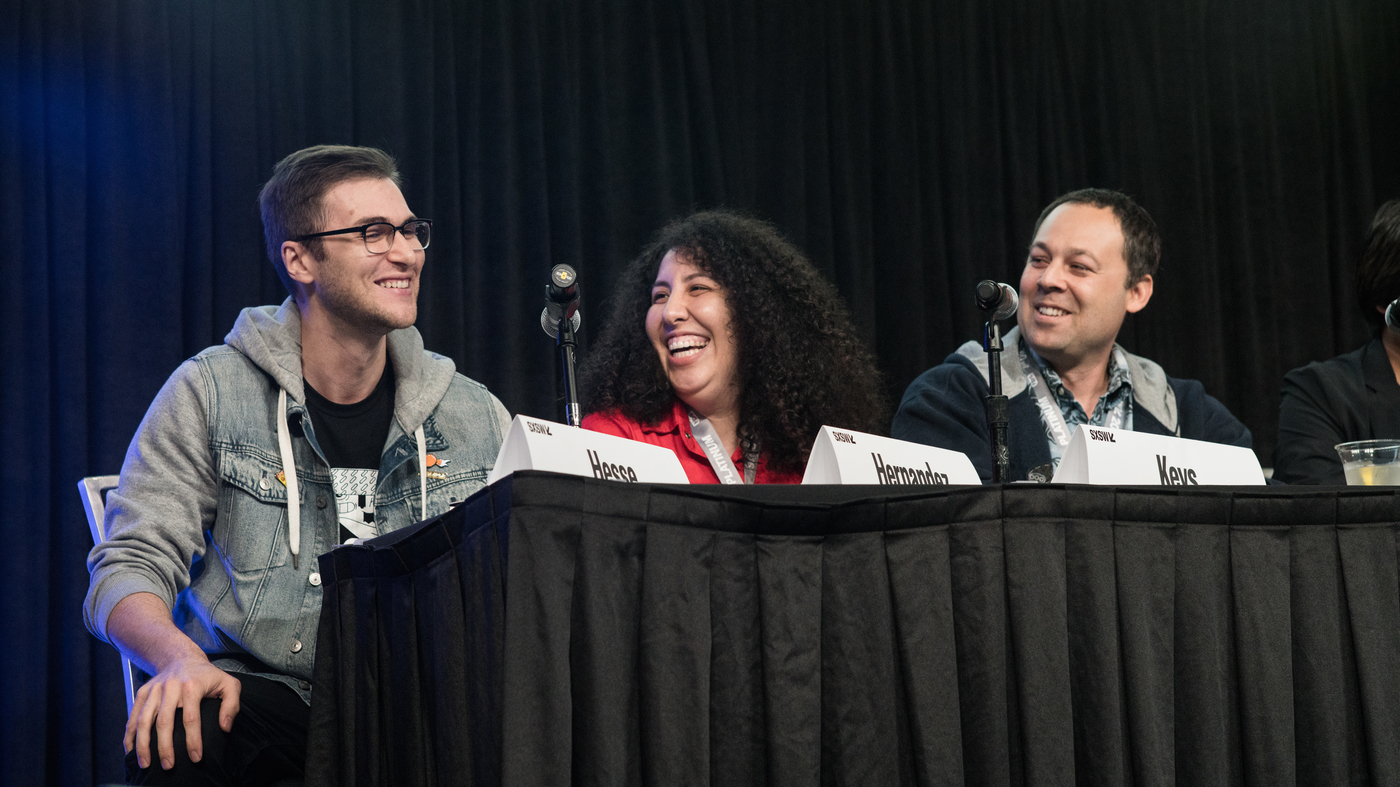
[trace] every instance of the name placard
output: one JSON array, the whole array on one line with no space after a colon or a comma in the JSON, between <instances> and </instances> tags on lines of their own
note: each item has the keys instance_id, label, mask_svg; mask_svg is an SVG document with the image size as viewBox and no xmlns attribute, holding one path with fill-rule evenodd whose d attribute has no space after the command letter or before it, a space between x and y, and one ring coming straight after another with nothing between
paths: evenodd
<instances>
[{"instance_id":1,"label":"name placard","mask_svg":"<svg viewBox=\"0 0 1400 787\"><path fill-rule=\"evenodd\" d=\"M934 485L966 484L979 485L980 479L970 460L962 453L855 431L824 426L816 438L804 475L802 484Z\"/></svg>"},{"instance_id":2,"label":"name placard","mask_svg":"<svg viewBox=\"0 0 1400 787\"><path fill-rule=\"evenodd\" d=\"M1152 485L1175 486L1206 485L1263 485L1265 481L1260 464L1252 450L1244 448L1188 439L1092 426L1081 426L1074 433L1053 479L1057 483L1081 483L1103 485Z\"/></svg>"},{"instance_id":3,"label":"name placard","mask_svg":"<svg viewBox=\"0 0 1400 787\"><path fill-rule=\"evenodd\" d=\"M540 470L616 481L685 484L689 481L677 457L670 449L517 414L510 426L487 481L488 486L518 470Z\"/></svg>"}]
</instances>

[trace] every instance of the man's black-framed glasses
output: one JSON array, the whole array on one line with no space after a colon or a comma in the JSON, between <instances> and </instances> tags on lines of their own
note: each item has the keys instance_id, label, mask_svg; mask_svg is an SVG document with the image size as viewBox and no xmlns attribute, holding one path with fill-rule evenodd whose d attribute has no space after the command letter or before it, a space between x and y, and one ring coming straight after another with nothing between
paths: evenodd
<instances>
[{"instance_id":1,"label":"man's black-framed glasses","mask_svg":"<svg viewBox=\"0 0 1400 787\"><path fill-rule=\"evenodd\" d=\"M387 253L392 247L398 234L403 235L413 251L424 250L430 245L432 220L424 219L412 219L397 227L387 222L378 222L360 226L315 233L300 236L293 239L299 242L314 238L340 234L361 233L367 250L373 254Z\"/></svg>"}]
</instances>

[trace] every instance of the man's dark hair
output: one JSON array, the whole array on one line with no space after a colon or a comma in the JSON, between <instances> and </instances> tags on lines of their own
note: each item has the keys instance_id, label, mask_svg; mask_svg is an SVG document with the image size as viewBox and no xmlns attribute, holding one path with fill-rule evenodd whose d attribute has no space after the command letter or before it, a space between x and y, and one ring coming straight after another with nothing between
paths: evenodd
<instances>
[{"instance_id":1,"label":"man's dark hair","mask_svg":"<svg viewBox=\"0 0 1400 787\"><path fill-rule=\"evenodd\" d=\"M343 182L361 179L388 179L401 188L401 181L396 162L389 154L375 148L337 145L321 145L303 149L288 155L275 166L272 175L259 194L259 204L269 258L289 293L295 294L295 284L287 272L281 253L283 243L294 238L326 229L321 226L325 220L323 198L328 191ZM322 253L321 239L315 238L303 242L310 252L318 256Z\"/></svg>"},{"instance_id":2,"label":"man's dark hair","mask_svg":"<svg viewBox=\"0 0 1400 787\"><path fill-rule=\"evenodd\" d=\"M1393 199L1382 204L1375 214L1366 238L1366 242L1355 275L1355 287L1357 302L1363 316L1379 336L1384 326L1384 317L1375 307L1383 307L1400 297L1400 199Z\"/></svg>"},{"instance_id":3,"label":"man's dark hair","mask_svg":"<svg viewBox=\"0 0 1400 787\"><path fill-rule=\"evenodd\" d=\"M1127 286L1131 287L1145 277L1155 275L1160 261L1161 237L1153 218L1128 195L1109 189L1089 188L1069 192L1056 199L1043 210L1035 225L1032 238L1038 235L1039 228L1053 210L1064 204L1084 204L1111 209L1118 220L1123 238L1123 255L1128 267Z\"/></svg>"},{"instance_id":4,"label":"man's dark hair","mask_svg":"<svg viewBox=\"0 0 1400 787\"><path fill-rule=\"evenodd\" d=\"M644 326L660 262L671 249L716 281L724 292L735 347L740 409L738 436L747 447L757 444L771 468L801 472L818 431L824 424L872 433L886 433L888 423L881 379L836 290L799 251L767 223L731 212L717 210L698 213L668 225L620 276L611 304L611 314L583 367L584 408L587 413L617 411L641 424L656 424L672 411L676 397Z\"/></svg>"}]
</instances>

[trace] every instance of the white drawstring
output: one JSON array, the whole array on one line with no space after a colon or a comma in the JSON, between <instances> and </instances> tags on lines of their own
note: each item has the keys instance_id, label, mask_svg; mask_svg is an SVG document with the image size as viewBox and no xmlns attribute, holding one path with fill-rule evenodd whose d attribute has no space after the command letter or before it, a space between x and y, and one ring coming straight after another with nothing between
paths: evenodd
<instances>
[{"instance_id":1,"label":"white drawstring","mask_svg":"<svg viewBox=\"0 0 1400 787\"><path fill-rule=\"evenodd\" d=\"M420 477L421 507L421 520L427 520L427 497L426 490L427 472L425 438L424 428L420 425L415 431L418 454L418 465Z\"/></svg>"},{"instance_id":2,"label":"white drawstring","mask_svg":"<svg viewBox=\"0 0 1400 787\"><path fill-rule=\"evenodd\" d=\"M288 501L288 534L294 569L298 567L300 539L300 506L297 477L287 422L287 395L285 389L280 389L278 404L278 439ZM420 425L415 431L420 479L421 518L427 520L427 487L426 444L424 428Z\"/></svg>"},{"instance_id":3,"label":"white drawstring","mask_svg":"<svg viewBox=\"0 0 1400 787\"><path fill-rule=\"evenodd\" d=\"M277 423L278 421L278 439L288 502L288 535L294 568L298 568L298 560L300 540L300 502L295 465L287 423L287 395L285 389L281 389L279 393Z\"/></svg>"}]
</instances>

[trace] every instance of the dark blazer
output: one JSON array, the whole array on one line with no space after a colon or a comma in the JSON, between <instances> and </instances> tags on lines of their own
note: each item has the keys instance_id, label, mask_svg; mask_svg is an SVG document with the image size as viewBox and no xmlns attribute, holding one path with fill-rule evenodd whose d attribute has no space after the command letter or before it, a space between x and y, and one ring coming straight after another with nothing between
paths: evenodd
<instances>
[{"instance_id":1,"label":"dark blazer","mask_svg":"<svg viewBox=\"0 0 1400 787\"><path fill-rule=\"evenodd\" d=\"M1381 340L1377 338L1355 351L1290 371L1284 378L1281 390L1278 443L1274 455L1274 478L1293 484L1346 484L1342 464L1333 446L1339 443L1365 439L1400 438L1400 388Z\"/></svg>"}]
</instances>

